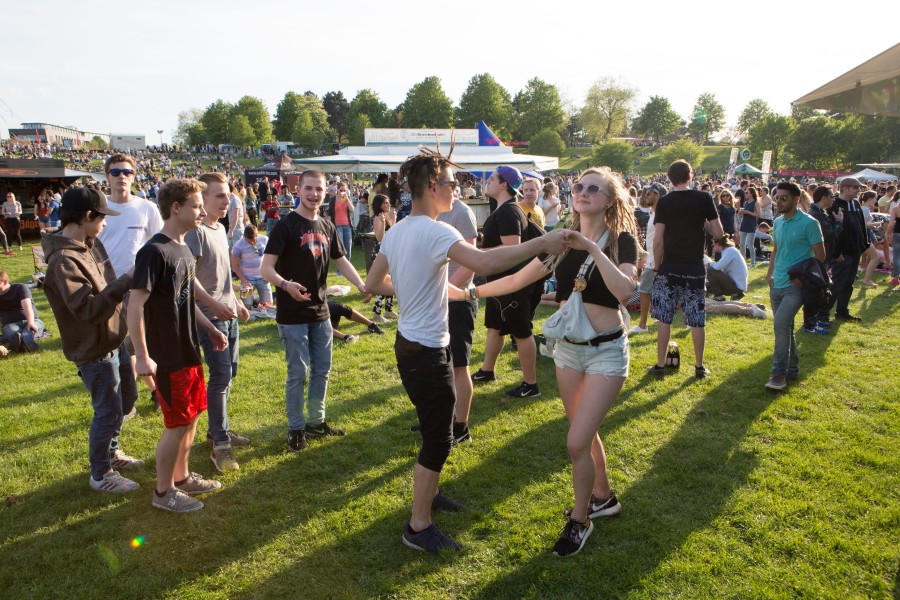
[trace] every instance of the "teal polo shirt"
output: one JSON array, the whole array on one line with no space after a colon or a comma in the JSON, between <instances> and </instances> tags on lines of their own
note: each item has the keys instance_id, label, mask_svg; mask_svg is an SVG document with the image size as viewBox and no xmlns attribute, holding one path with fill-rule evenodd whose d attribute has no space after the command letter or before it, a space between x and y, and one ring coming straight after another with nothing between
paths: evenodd
<instances>
[{"instance_id":1,"label":"teal polo shirt","mask_svg":"<svg viewBox=\"0 0 900 600\"><path fill-rule=\"evenodd\" d=\"M801 211L797 211L789 220L782 216L776 219L773 226L772 235L777 249L773 273L773 288L785 288L791 285L787 272L792 266L806 259L814 256L812 246L823 241L823 237L819 223L816 219Z\"/></svg>"}]
</instances>

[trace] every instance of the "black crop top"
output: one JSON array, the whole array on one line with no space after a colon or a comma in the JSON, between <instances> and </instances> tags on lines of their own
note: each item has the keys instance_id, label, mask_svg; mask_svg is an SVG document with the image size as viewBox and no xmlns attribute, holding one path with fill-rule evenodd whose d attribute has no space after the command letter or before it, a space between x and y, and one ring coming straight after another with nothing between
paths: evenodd
<instances>
[{"instance_id":1,"label":"black crop top","mask_svg":"<svg viewBox=\"0 0 900 600\"><path fill-rule=\"evenodd\" d=\"M581 266L588 257L588 251L570 250L559 266L554 270L557 283L556 301L560 302L568 299L573 290L575 278ZM592 264L589 273L587 288L582 292L583 302L618 309L619 301L608 289L597 266ZM636 264L638 259L638 246L636 240L630 233L622 232L618 238L618 264ZM609 247L603 252L610 257Z\"/></svg>"}]
</instances>

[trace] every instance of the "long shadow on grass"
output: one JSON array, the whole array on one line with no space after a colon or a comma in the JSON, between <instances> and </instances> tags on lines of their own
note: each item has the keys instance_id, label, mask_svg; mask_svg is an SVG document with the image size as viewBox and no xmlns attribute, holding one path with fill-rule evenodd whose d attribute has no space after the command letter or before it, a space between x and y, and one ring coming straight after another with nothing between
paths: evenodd
<instances>
[{"instance_id":1,"label":"long shadow on grass","mask_svg":"<svg viewBox=\"0 0 900 600\"><path fill-rule=\"evenodd\" d=\"M75 382L58 388L50 389L45 388L34 394L25 394L10 396L8 390L4 393L4 397L0 402L0 411L9 408L24 406L40 403L47 405L51 404L61 397L69 396L78 397L79 392L83 393L83 399L86 406L90 406L90 401L83 385L79 379ZM66 366L71 366L68 362Z\"/></svg>"},{"instance_id":2,"label":"long shadow on grass","mask_svg":"<svg viewBox=\"0 0 900 600\"><path fill-rule=\"evenodd\" d=\"M545 550L511 572L491 583L474 596L481 598L549 597L561 594L576 597L621 597L638 587L663 562L680 548L691 534L708 526L721 512L734 491L744 485L758 462L753 455L740 450L739 446L753 424L776 396L735 397L733 392L750 378L762 379L768 369L772 358L764 357L705 392L681 426L655 455L647 472L620 496L624 509L619 519L596 521L594 534L583 552L576 558L561 560L548 554L557 531L547 531ZM583 578L586 560L595 578Z\"/></svg>"}]
</instances>

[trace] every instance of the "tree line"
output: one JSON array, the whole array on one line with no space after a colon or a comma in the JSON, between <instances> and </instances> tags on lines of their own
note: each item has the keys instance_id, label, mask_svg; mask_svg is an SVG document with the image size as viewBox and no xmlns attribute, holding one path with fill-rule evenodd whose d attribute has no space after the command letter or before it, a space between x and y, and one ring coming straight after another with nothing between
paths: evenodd
<instances>
[{"instance_id":1,"label":"tree line","mask_svg":"<svg viewBox=\"0 0 900 600\"><path fill-rule=\"evenodd\" d=\"M456 106L443 89L440 77L430 76L410 87L402 103L390 109L373 89L362 89L349 102L341 91L330 91L320 97L312 92L286 92L272 116L260 98L245 96L233 104L219 99L203 109L190 109L180 113L173 141L184 145L231 144L240 147L255 147L278 140L291 142L303 148L316 149L332 143L362 146L366 127L442 128L472 128L483 119L501 139L527 142L532 153L560 156L567 146L602 144L622 155L624 147L612 145L611 138L626 136L639 137L660 145L682 140L700 147L725 128L725 108L710 91L699 94L691 114L683 118L664 95L652 95L643 106L637 107L638 89L619 79L604 76L593 83L580 107L564 100L557 87L535 76L513 96L488 73L473 75ZM777 113L763 101L755 98L741 112L736 129L725 132L724 142L746 144L757 157L765 150L773 150L773 169L788 165L800 168L829 168L861 161L887 161L900 145L900 119L824 113L808 109L794 109L789 116Z\"/></svg>"}]
</instances>

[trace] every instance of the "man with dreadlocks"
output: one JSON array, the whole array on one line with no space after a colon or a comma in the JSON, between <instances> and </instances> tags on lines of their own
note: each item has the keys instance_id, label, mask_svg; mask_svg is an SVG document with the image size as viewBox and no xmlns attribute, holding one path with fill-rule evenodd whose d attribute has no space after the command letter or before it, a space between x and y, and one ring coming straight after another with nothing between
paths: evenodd
<instances>
[{"instance_id":1,"label":"man with dreadlocks","mask_svg":"<svg viewBox=\"0 0 900 600\"><path fill-rule=\"evenodd\" d=\"M411 214L387 232L366 281L366 290L372 293L396 296L404 308L398 323L395 352L402 383L417 412L423 443L415 466L412 515L402 534L402 542L412 549L436 553L443 549L459 550L461 546L436 528L431 519L431 510L459 511L463 506L440 492L438 486L440 472L451 450L453 414L456 399L448 320L448 290L461 297L463 291L448 285L448 264L451 260L477 273L486 274L502 271L542 253L557 254L563 250L565 232L561 230L518 245L483 251L466 242L458 231L446 223L436 221L437 214L451 210L456 183L453 163L439 153L425 149L418 155L410 158L401 166L400 177L408 180L412 194ZM474 299L474 286L464 292Z\"/></svg>"}]
</instances>

